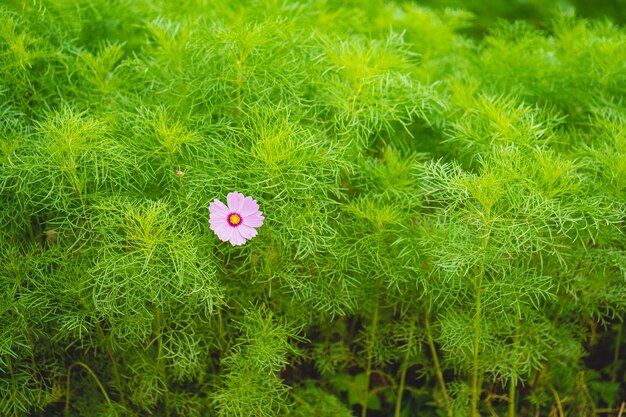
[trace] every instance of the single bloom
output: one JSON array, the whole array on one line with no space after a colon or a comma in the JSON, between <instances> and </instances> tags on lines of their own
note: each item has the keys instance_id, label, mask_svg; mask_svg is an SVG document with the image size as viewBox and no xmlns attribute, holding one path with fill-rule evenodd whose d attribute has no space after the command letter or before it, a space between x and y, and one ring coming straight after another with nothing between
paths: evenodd
<instances>
[{"instance_id":1,"label":"single bloom","mask_svg":"<svg viewBox=\"0 0 626 417\"><path fill-rule=\"evenodd\" d=\"M228 241L234 246L242 245L248 240L256 236L257 232L256 228L262 226L264 218L257 202L252 197L244 195L238 192L232 192L227 195L227 206L217 199L210 203L208 210L210 214L209 219L210 226L221 241Z\"/></svg>"}]
</instances>

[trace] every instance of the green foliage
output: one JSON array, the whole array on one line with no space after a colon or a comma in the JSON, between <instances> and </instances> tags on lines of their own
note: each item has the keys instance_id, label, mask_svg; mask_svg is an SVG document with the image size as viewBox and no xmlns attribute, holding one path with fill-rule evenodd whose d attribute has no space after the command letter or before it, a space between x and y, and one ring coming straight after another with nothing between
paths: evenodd
<instances>
[{"instance_id":1,"label":"green foliage","mask_svg":"<svg viewBox=\"0 0 626 417\"><path fill-rule=\"evenodd\" d=\"M168 2L164 1L9 0L0 7L0 414L13 417L34 415L177 416L478 416L591 415L617 412L625 396L623 319L626 312L626 111L623 101L626 83L626 32L607 20L582 20L569 11L553 15L546 2L513 2L511 10L543 21L491 23L502 2L466 2L469 10L424 7L411 2L353 1L289 2L266 0ZM237 248L220 241L209 228L207 205L235 190L256 198L266 219L256 238Z\"/></svg>"},{"instance_id":2,"label":"green foliage","mask_svg":"<svg viewBox=\"0 0 626 417\"><path fill-rule=\"evenodd\" d=\"M222 361L225 369L224 386L215 393L215 400L219 406L217 415L224 416L247 416L251 415L266 416L278 415L288 410L287 393L288 387L283 384L279 377L279 373L289 362L289 355L297 353L290 339L297 339L297 332L284 323L276 323L271 313L262 308L258 308L248 312L238 326L241 335L229 353Z\"/></svg>"}]
</instances>

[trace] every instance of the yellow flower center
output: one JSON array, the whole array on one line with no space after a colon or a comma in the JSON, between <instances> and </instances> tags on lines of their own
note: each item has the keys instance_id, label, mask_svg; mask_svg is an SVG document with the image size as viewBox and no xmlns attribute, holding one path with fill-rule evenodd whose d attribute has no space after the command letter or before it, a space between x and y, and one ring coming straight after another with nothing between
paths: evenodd
<instances>
[{"instance_id":1,"label":"yellow flower center","mask_svg":"<svg viewBox=\"0 0 626 417\"><path fill-rule=\"evenodd\" d=\"M231 225L238 225L241 221L241 217L237 214L234 213L229 216L228 220Z\"/></svg>"}]
</instances>

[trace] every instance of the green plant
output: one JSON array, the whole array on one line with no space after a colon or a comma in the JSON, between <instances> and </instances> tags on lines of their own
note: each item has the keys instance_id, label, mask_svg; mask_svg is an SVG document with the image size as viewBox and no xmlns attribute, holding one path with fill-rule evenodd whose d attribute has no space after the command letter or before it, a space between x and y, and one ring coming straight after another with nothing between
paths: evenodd
<instances>
[{"instance_id":1,"label":"green plant","mask_svg":"<svg viewBox=\"0 0 626 417\"><path fill-rule=\"evenodd\" d=\"M470 38L473 15L457 9L428 9L409 2L283 2L267 0L165 2L13 0L0 5L0 356L0 415L215 416L478 416L591 415L618 411L624 400L625 358L622 321L626 312L626 110L624 103L626 34L620 26L561 13L539 28L523 22L490 24L483 38ZM239 248L220 241L209 227L207 205L233 191L255 197L266 219L257 236Z\"/></svg>"}]
</instances>

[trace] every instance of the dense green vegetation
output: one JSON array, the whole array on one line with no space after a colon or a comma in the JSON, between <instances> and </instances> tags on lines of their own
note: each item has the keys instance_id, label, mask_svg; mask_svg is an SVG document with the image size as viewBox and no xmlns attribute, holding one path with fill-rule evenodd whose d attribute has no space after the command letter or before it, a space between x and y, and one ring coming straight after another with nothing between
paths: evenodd
<instances>
[{"instance_id":1,"label":"dense green vegetation","mask_svg":"<svg viewBox=\"0 0 626 417\"><path fill-rule=\"evenodd\" d=\"M408 2L145 0L4 0L0 12L0 416L295 416L299 417L388 416L616 416L626 397L626 350L622 323L626 308L626 30L606 20L582 20L567 10L559 15L538 6L540 23L488 20L432 1L430 9ZM207 206L234 190L256 198L266 219L257 237L238 248L220 241L209 227Z\"/></svg>"},{"instance_id":2,"label":"dense green vegetation","mask_svg":"<svg viewBox=\"0 0 626 417\"><path fill-rule=\"evenodd\" d=\"M432 7L443 8L461 8L472 12L474 16L471 27L466 28L466 32L476 35L482 35L489 31L492 25L500 19L505 19L510 21L523 20L534 26L550 30L550 19L557 13L573 13L582 18L608 19L614 23L622 25L626 22L626 0L489 0L423 0L419 3Z\"/></svg>"}]
</instances>

